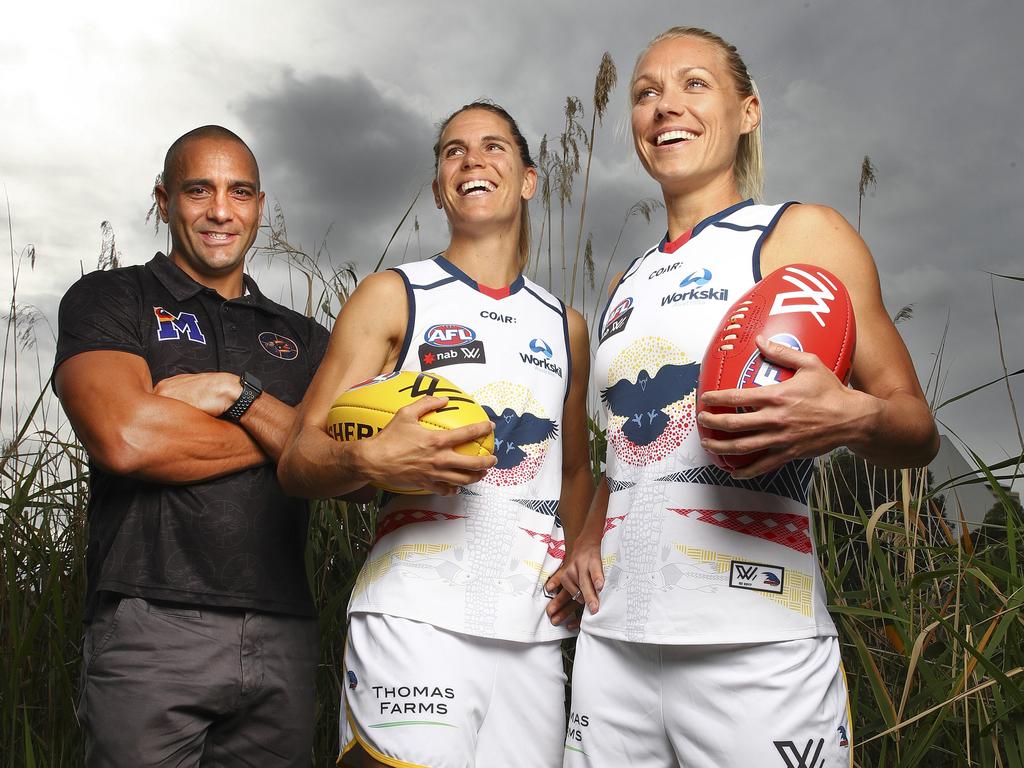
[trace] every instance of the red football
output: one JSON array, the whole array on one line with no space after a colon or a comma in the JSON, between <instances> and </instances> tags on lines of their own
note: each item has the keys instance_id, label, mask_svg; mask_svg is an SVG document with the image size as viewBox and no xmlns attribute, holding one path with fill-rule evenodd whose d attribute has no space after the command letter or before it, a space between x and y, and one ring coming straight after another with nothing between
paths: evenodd
<instances>
[{"instance_id":1,"label":"red football","mask_svg":"<svg viewBox=\"0 0 1024 768\"><path fill-rule=\"evenodd\" d=\"M766 386L787 380L794 374L793 370L776 366L764 360L754 340L760 334L771 340L799 350L814 353L846 384L850 375L856 336L854 313L848 292L841 282L824 268L802 264L792 264L774 271L752 287L728 310L711 340L703 358L697 392L698 412L704 410L700 405L700 395L708 391ZM709 454L717 465L728 470L738 469L753 462L760 453L741 455ZM704 428L698 422L698 430L703 438L728 439L737 435ZM729 408L707 407L710 413L730 412Z\"/></svg>"}]
</instances>

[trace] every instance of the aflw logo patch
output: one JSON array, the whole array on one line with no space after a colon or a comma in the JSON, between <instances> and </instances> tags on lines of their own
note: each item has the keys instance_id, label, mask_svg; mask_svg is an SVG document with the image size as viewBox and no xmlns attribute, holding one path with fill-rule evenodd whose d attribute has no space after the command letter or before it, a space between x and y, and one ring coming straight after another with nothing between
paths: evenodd
<instances>
[{"instance_id":1,"label":"aflw logo patch","mask_svg":"<svg viewBox=\"0 0 1024 768\"><path fill-rule=\"evenodd\" d=\"M158 323L157 336L159 341L177 340L184 336L190 341L206 345L205 337L199 326L196 316L191 313L182 312L176 315L166 310L162 307L152 307Z\"/></svg>"},{"instance_id":2,"label":"aflw logo patch","mask_svg":"<svg viewBox=\"0 0 1024 768\"><path fill-rule=\"evenodd\" d=\"M729 587L779 594L782 594L785 575L785 569L778 566L756 563L732 561L730 572Z\"/></svg>"},{"instance_id":3,"label":"aflw logo patch","mask_svg":"<svg viewBox=\"0 0 1024 768\"><path fill-rule=\"evenodd\" d=\"M787 768L822 768L825 764L824 759L819 760L824 744L824 739L818 739L817 743L812 739L807 741L803 749L799 749L793 741L777 741L773 742L779 754L783 759Z\"/></svg>"}]
</instances>

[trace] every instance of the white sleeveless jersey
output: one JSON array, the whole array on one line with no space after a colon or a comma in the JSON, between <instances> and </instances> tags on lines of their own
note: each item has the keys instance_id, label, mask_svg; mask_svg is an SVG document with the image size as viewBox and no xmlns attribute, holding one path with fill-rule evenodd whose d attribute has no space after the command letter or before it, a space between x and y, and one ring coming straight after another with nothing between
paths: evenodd
<instances>
[{"instance_id":1,"label":"white sleeveless jersey","mask_svg":"<svg viewBox=\"0 0 1024 768\"><path fill-rule=\"evenodd\" d=\"M543 585L564 560L564 532L556 514L562 479L562 414L571 374L566 311L561 301L522 276L500 292L481 286L442 257L395 268L405 281L409 310L407 332L396 369L436 372L475 397L495 424L495 453L499 463L481 480L452 497L395 495L381 509L374 544L354 587L349 610L400 616L471 635L517 641L555 640L571 634L547 621Z\"/></svg>"},{"instance_id":2,"label":"white sleeveless jersey","mask_svg":"<svg viewBox=\"0 0 1024 768\"><path fill-rule=\"evenodd\" d=\"M627 641L672 644L709 644L777 641L835 634L817 564L807 500L812 460L800 460L751 481L737 481L715 466L700 445L695 423L695 393L703 354L726 309L761 277L759 258L762 244L787 205L764 206L745 201L706 219L671 244L664 242L634 261L616 287L602 316L592 382L605 407L608 444L606 474L610 495L602 549L606 577L598 615L585 615L583 631Z\"/></svg>"}]
</instances>

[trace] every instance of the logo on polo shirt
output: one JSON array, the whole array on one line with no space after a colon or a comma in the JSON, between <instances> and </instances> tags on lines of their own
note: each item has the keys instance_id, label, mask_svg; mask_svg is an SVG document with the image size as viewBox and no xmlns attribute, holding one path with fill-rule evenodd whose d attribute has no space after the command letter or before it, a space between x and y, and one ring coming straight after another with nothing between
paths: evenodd
<instances>
[{"instance_id":1,"label":"logo on polo shirt","mask_svg":"<svg viewBox=\"0 0 1024 768\"><path fill-rule=\"evenodd\" d=\"M279 334L267 331L260 333L258 338L261 345L269 354L279 359L288 361L296 359L298 355L298 345L291 339Z\"/></svg>"},{"instance_id":2,"label":"logo on polo shirt","mask_svg":"<svg viewBox=\"0 0 1024 768\"><path fill-rule=\"evenodd\" d=\"M191 313L182 312L176 315L162 307L152 307L158 323L157 334L158 341L178 340L183 336L190 341L206 345L206 339L199 326L196 316Z\"/></svg>"}]
</instances>

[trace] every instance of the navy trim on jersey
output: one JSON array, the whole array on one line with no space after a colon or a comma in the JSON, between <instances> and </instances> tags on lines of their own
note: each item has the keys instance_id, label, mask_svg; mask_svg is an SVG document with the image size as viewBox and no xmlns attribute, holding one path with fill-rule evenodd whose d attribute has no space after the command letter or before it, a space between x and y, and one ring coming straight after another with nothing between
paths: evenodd
<instances>
[{"instance_id":1,"label":"navy trim on jersey","mask_svg":"<svg viewBox=\"0 0 1024 768\"><path fill-rule=\"evenodd\" d=\"M567 368L565 380L565 393L563 399L563 403L567 402L572 380L572 350L570 340L568 325L568 313L564 303L560 301L562 309L562 318L564 341L567 357Z\"/></svg>"},{"instance_id":2,"label":"navy trim on jersey","mask_svg":"<svg viewBox=\"0 0 1024 768\"><path fill-rule=\"evenodd\" d=\"M401 364L410 348L415 326L415 301L413 287L410 282L409 277L401 270L396 268L392 268L393 271L399 274L402 279L406 292L408 309L407 312L407 325L404 340L396 361L396 366ZM434 286L416 286L425 289ZM445 282L451 282L447 280Z\"/></svg>"},{"instance_id":3,"label":"navy trim on jersey","mask_svg":"<svg viewBox=\"0 0 1024 768\"><path fill-rule=\"evenodd\" d=\"M760 282L763 278L761 271L761 261L760 256L763 243L773 230L783 213L792 205L797 204L797 201L788 201L782 205L770 222L767 224L763 233L758 239L754 247L752 255L752 273L755 282Z\"/></svg>"},{"instance_id":4,"label":"navy trim on jersey","mask_svg":"<svg viewBox=\"0 0 1024 768\"><path fill-rule=\"evenodd\" d=\"M428 290L446 285L457 281L455 277L447 277L429 284L418 284L409 286L413 289L420 290ZM391 268L393 269L398 270L398 268Z\"/></svg>"},{"instance_id":5,"label":"navy trim on jersey","mask_svg":"<svg viewBox=\"0 0 1024 768\"><path fill-rule=\"evenodd\" d=\"M564 305L561 301L556 299L558 301L558 305L553 305L529 287L529 286L525 286L526 291L539 301L557 314L561 315L564 317L566 313Z\"/></svg>"},{"instance_id":6,"label":"navy trim on jersey","mask_svg":"<svg viewBox=\"0 0 1024 768\"><path fill-rule=\"evenodd\" d=\"M474 280L440 254L433 258L436 264L455 278L465 283L474 290L486 295L490 295L487 291L481 290L480 285L476 280ZM507 295L512 295L519 291L525 284L523 275L519 274L515 280L507 287L508 292Z\"/></svg>"},{"instance_id":7,"label":"navy trim on jersey","mask_svg":"<svg viewBox=\"0 0 1024 768\"><path fill-rule=\"evenodd\" d=\"M753 200L749 198L726 209L704 219L692 228L692 232L688 241L696 237L702 230L711 225L716 224L733 213L747 206L753 205ZM671 242L668 238L667 232L658 246L658 250L664 252L665 246Z\"/></svg>"},{"instance_id":8,"label":"navy trim on jersey","mask_svg":"<svg viewBox=\"0 0 1024 768\"><path fill-rule=\"evenodd\" d=\"M766 229L766 225L740 225L727 222L717 222L714 226L721 228L742 232L758 230L764 231Z\"/></svg>"},{"instance_id":9,"label":"navy trim on jersey","mask_svg":"<svg viewBox=\"0 0 1024 768\"><path fill-rule=\"evenodd\" d=\"M604 308L601 313L597 327L598 338L599 342L605 319L608 309L610 308L618 290L622 283L638 269L640 262L652 253L659 249L657 248L651 248L640 256L636 257L622 273L612 289L609 293Z\"/></svg>"}]
</instances>

